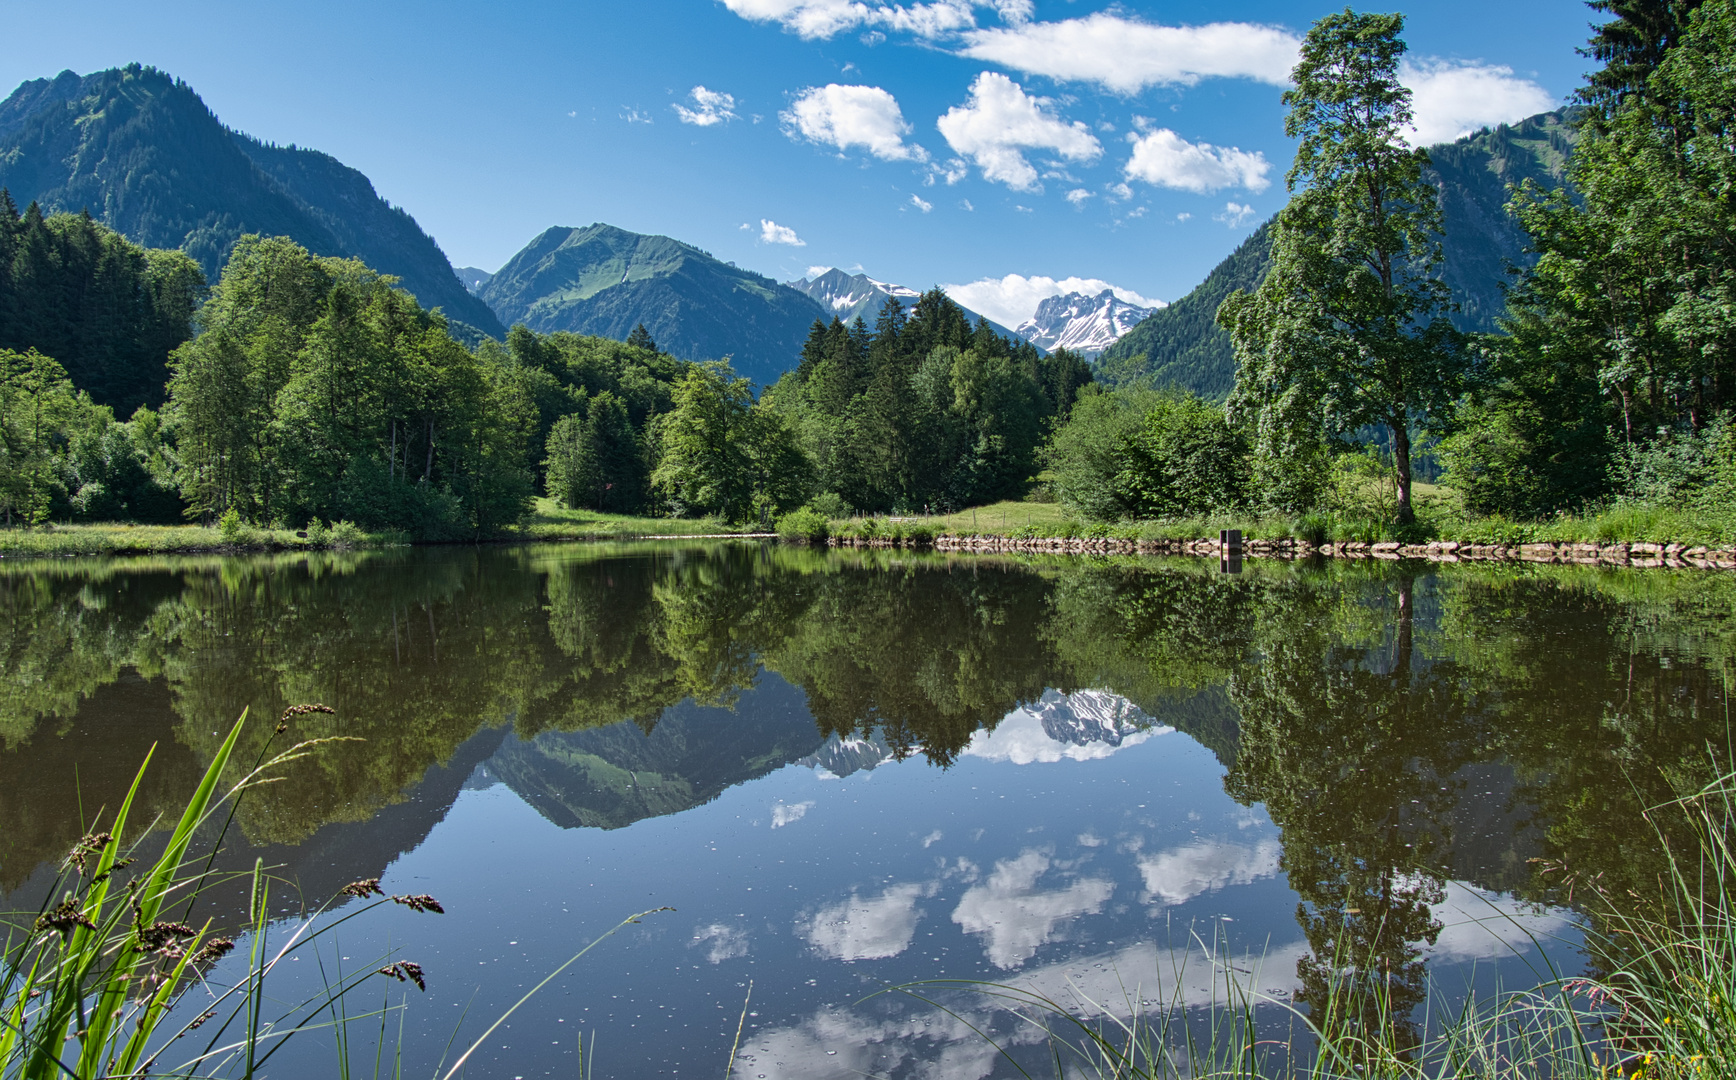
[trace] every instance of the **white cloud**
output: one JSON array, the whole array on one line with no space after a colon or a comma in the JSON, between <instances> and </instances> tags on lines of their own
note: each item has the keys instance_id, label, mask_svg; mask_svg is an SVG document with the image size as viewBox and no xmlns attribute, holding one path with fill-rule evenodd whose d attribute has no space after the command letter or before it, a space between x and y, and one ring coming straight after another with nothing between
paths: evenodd
<instances>
[{"instance_id":1,"label":"white cloud","mask_svg":"<svg viewBox=\"0 0 1736 1080\"><path fill-rule=\"evenodd\" d=\"M653 124L654 120L651 116L633 107L623 106L620 114L621 118L629 123L636 123Z\"/></svg>"},{"instance_id":2,"label":"white cloud","mask_svg":"<svg viewBox=\"0 0 1736 1080\"><path fill-rule=\"evenodd\" d=\"M910 130L893 95L881 87L829 84L824 87L810 87L802 91L789 108L780 114L787 135L844 151L854 146L863 147L871 154L884 160L927 160L927 153L920 147L904 143L904 137Z\"/></svg>"},{"instance_id":3,"label":"white cloud","mask_svg":"<svg viewBox=\"0 0 1736 1080\"><path fill-rule=\"evenodd\" d=\"M1155 186L1173 188L1204 194L1230 187L1241 187L1257 193L1270 186L1267 174L1272 166L1260 152L1249 153L1234 147L1216 147L1208 143L1190 143L1170 129L1159 129L1144 135L1130 136L1134 152L1122 171L1127 178L1142 180Z\"/></svg>"},{"instance_id":4,"label":"white cloud","mask_svg":"<svg viewBox=\"0 0 1736 1080\"><path fill-rule=\"evenodd\" d=\"M841 32L861 27L877 26L930 38L958 31L976 25L970 0L938 0L909 6L865 3L860 0L724 0L725 6L739 16L754 21L778 23L786 30L808 39L829 38Z\"/></svg>"},{"instance_id":5,"label":"white cloud","mask_svg":"<svg viewBox=\"0 0 1736 1080\"><path fill-rule=\"evenodd\" d=\"M1555 944L1578 934L1573 915L1562 908L1534 906L1502 894L1491 892L1458 881L1447 881L1443 902L1432 907L1432 913L1443 925L1434 945L1427 950L1432 961L1458 962L1535 956L1539 945Z\"/></svg>"},{"instance_id":6,"label":"white cloud","mask_svg":"<svg viewBox=\"0 0 1736 1080\"><path fill-rule=\"evenodd\" d=\"M1267 838L1252 846L1209 840L1201 840L1173 850L1142 857L1136 862L1144 879L1147 902L1178 904L1201 894L1234 885L1244 885L1277 874L1282 847L1276 838Z\"/></svg>"},{"instance_id":7,"label":"white cloud","mask_svg":"<svg viewBox=\"0 0 1736 1080\"><path fill-rule=\"evenodd\" d=\"M1455 140L1486 126L1513 122L1549 109L1555 104L1538 83L1517 77L1510 67L1477 63L1464 63L1437 59L1404 63L1399 76L1411 90L1417 145L1428 145Z\"/></svg>"},{"instance_id":8,"label":"white cloud","mask_svg":"<svg viewBox=\"0 0 1736 1080\"><path fill-rule=\"evenodd\" d=\"M1095 914L1113 893L1113 883L1104 879L1080 879L1063 889L1042 891L1035 888L1038 879L1050 868L1049 856L1030 848L1013 860L999 860L988 880L967 890L951 918L967 932L985 936L985 951L990 962L1003 969L1018 966L1054 937L1060 924L1086 914Z\"/></svg>"},{"instance_id":9,"label":"white cloud","mask_svg":"<svg viewBox=\"0 0 1736 1080\"><path fill-rule=\"evenodd\" d=\"M1076 292L1095 296L1108 288L1124 302L1144 307L1163 307L1165 302L1144 297L1132 290L1113 285L1100 279L1075 277L1059 278L1010 274L1000 279L986 278L967 284L947 285L943 288L955 301L1006 326L1016 326L1032 317L1041 301L1047 298ZM1008 722L1004 720L994 733L979 732L973 735L972 748L983 756L1009 745L1017 734L1016 726L998 742L993 739ZM1008 717L1020 715L1021 709Z\"/></svg>"},{"instance_id":10,"label":"white cloud","mask_svg":"<svg viewBox=\"0 0 1736 1080\"><path fill-rule=\"evenodd\" d=\"M1083 188L1077 188L1067 192L1065 198L1076 207L1082 208L1084 202L1095 196L1093 192Z\"/></svg>"},{"instance_id":11,"label":"white cloud","mask_svg":"<svg viewBox=\"0 0 1736 1080\"><path fill-rule=\"evenodd\" d=\"M761 219L761 229L760 242L768 244L777 244L798 247L806 246L806 242L800 239L793 229L785 226L779 225L769 219Z\"/></svg>"},{"instance_id":12,"label":"white cloud","mask_svg":"<svg viewBox=\"0 0 1736 1080\"><path fill-rule=\"evenodd\" d=\"M771 828L776 829L799 821L816 805L814 801L806 801L798 803L790 804L779 803L773 806L771 814Z\"/></svg>"},{"instance_id":13,"label":"white cloud","mask_svg":"<svg viewBox=\"0 0 1736 1080\"><path fill-rule=\"evenodd\" d=\"M1213 220L1221 222L1231 229L1244 226L1257 216L1257 211L1250 205L1230 201L1226 203L1224 211L1213 216Z\"/></svg>"},{"instance_id":14,"label":"white cloud","mask_svg":"<svg viewBox=\"0 0 1736 1080\"><path fill-rule=\"evenodd\" d=\"M721 924L712 924L695 930L690 946L708 945L707 960L713 964L747 955L749 950L747 935L744 930Z\"/></svg>"},{"instance_id":15,"label":"white cloud","mask_svg":"<svg viewBox=\"0 0 1736 1080\"><path fill-rule=\"evenodd\" d=\"M1047 149L1070 161L1091 162L1102 154L1102 146L1083 123L1065 121L1053 113L1050 99L1027 96L1021 87L1003 74L982 72L972 85L970 99L965 105L953 107L937 121L937 127L955 152L975 162L987 180L1004 183L1018 191L1039 190L1037 172L1024 157L1021 149Z\"/></svg>"},{"instance_id":16,"label":"white cloud","mask_svg":"<svg viewBox=\"0 0 1736 1080\"><path fill-rule=\"evenodd\" d=\"M1181 212L1176 215L1176 222L1185 222L1191 219L1193 215L1188 212Z\"/></svg>"},{"instance_id":17,"label":"white cloud","mask_svg":"<svg viewBox=\"0 0 1736 1080\"><path fill-rule=\"evenodd\" d=\"M931 212L933 208L933 204L924 200L918 196L913 194L910 200L911 204L925 214Z\"/></svg>"},{"instance_id":18,"label":"white cloud","mask_svg":"<svg viewBox=\"0 0 1736 1080\"><path fill-rule=\"evenodd\" d=\"M696 107L689 108L679 104L673 106L680 119L684 123L707 127L738 118L734 110L736 101L731 94L710 90L701 85L695 85L688 95Z\"/></svg>"},{"instance_id":19,"label":"white cloud","mask_svg":"<svg viewBox=\"0 0 1736 1080\"><path fill-rule=\"evenodd\" d=\"M928 166L924 184L932 186L938 178L950 186L968 178L968 165L963 159L954 158L942 163L933 163Z\"/></svg>"},{"instance_id":20,"label":"white cloud","mask_svg":"<svg viewBox=\"0 0 1736 1080\"><path fill-rule=\"evenodd\" d=\"M831 266L821 265L815 265L807 268L806 278L810 280L818 278L833 269Z\"/></svg>"},{"instance_id":21,"label":"white cloud","mask_svg":"<svg viewBox=\"0 0 1736 1080\"><path fill-rule=\"evenodd\" d=\"M850 960L887 958L900 954L910 945L916 924L921 917L915 902L931 892L931 887L916 882L893 885L875 898L865 900L853 893L849 900L820 909L811 917L798 923L797 932L823 955L833 959Z\"/></svg>"},{"instance_id":22,"label":"white cloud","mask_svg":"<svg viewBox=\"0 0 1736 1080\"><path fill-rule=\"evenodd\" d=\"M964 32L964 56L1059 80L1092 82L1119 94L1131 94L1152 86L1193 85L1207 77L1249 78L1274 85L1285 85L1297 59L1300 38L1281 27L1244 23L1216 23L1199 26L1163 26L1108 13L1098 13L1082 18Z\"/></svg>"}]
</instances>

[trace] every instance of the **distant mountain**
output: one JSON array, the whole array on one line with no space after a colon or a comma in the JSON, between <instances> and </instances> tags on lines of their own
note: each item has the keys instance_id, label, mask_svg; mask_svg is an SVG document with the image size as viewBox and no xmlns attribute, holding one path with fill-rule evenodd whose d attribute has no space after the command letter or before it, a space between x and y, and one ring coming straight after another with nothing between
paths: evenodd
<instances>
[{"instance_id":1,"label":"distant mountain","mask_svg":"<svg viewBox=\"0 0 1736 1080\"><path fill-rule=\"evenodd\" d=\"M1452 317L1462 331L1492 332L1506 304L1502 289L1508 264L1527 268L1536 258L1525 250L1528 237L1505 209L1508 186L1533 180L1547 187L1561 184L1575 138L1571 110L1557 110L1430 148L1432 165L1427 174L1439 190L1444 222L1445 280L1461 310ZM1140 382L1156 386L1176 385L1216 399L1227 395L1234 383L1234 358L1227 333L1215 326L1216 309L1233 290L1257 288L1269 264L1272 221L1267 221L1190 293L1144 320L1100 356L1098 377L1114 386Z\"/></svg>"},{"instance_id":2,"label":"distant mountain","mask_svg":"<svg viewBox=\"0 0 1736 1080\"><path fill-rule=\"evenodd\" d=\"M359 258L380 272L393 275L426 306L443 308L449 318L489 335L505 333L489 308L467 292L438 246L406 212L381 200L365 175L318 151L271 145L224 127L188 85L152 68L132 65L81 77L72 72L23 83L0 106L0 182L20 205L36 200L46 210L89 211L94 217L143 246L187 250L214 283L236 239L245 232L288 236L318 255Z\"/></svg>"},{"instance_id":3,"label":"distant mountain","mask_svg":"<svg viewBox=\"0 0 1736 1080\"><path fill-rule=\"evenodd\" d=\"M1075 292L1043 300L1033 317L1018 327L1016 333L1046 350L1064 348L1083 354L1089 358L1097 356L1159 308L1149 308L1130 304L1115 297L1112 290L1106 289L1094 296Z\"/></svg>"},{"instance_id":4,"label":"distant mountain","mask_svg":"<svg viewBox=\"0 0 1736 1080\"><path fill-rule=\"evenodd\" d=\"M863 274L849 275L838 269L832 268L812 279L798 279L784 283L789 287L804 293L826 308L828 319L835 315L847 324L859 316L872 328L878 313L888 297L896 297L908 309L921 295L920 291L906 286L877 281ZM990 326L1001 336L1016 339L1023 335L989 319ZM973 324L984 317L960 304L961 308Z\"/></svg>"},{"instance_id":5,"label":"distant mountain","mask_svg":"<svg viewBox=\"0 0 1736 1080\"><path fill-rule=\"evenodd\" d=\"M473 267L462 267L455 270L457 276L468 292L477 296L494 275L489 272Z\"/></svg>"},{"instance_id":6,"label":"distant mountain","mask_svg":"<svg viewBox=\"0 0 1736 1080\"><path fill-rule=\"evenodd\" d=\"M479 293L505 325L521 324L540 332L566 331L623 340L642 322L662 350L689 361L731 357L737 372L767 384L795 365L812 322L829 313L803 293L667 237L633 233L604 223L581 228L559 227L547 229L497 271Z\"/></svg>"}]
</instances>

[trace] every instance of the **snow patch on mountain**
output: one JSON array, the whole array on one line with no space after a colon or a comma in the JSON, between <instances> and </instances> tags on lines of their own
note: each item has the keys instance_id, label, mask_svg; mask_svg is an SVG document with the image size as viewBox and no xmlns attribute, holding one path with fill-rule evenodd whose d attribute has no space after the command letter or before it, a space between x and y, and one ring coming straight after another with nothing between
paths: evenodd
<instances>
[{"instance_id":1,"label":"snow patch on mountain","mask_svg":"<svg viewBox=\"0 0 1736 1080\"><path fill-rule=\"evenodd\" d=\"M1016 328L1016 333L1046 350L1065 348L1092 357L1097 356L1157 309L1135 305L1119 299L1111 289L1105 289L1094 296L1072 293L1050 297L1042 301L1033 317Z\"/></svg>"},{"instance_id":2,"label":"snow patch on mountain","mask_svg":"<svg viewBox=\"0 0 1736 1080\"><path fill-rule=\"evenodd\" d=\"M992 731L976 731L963 753L968 756L1022 765L1027 764L1101 759L1174 729L1160 725L1125 697L1103 690L1087 690L1066 694L1049 688L1037 702L1019 708L1008 714Z\"/></svg>"}]
</instances>

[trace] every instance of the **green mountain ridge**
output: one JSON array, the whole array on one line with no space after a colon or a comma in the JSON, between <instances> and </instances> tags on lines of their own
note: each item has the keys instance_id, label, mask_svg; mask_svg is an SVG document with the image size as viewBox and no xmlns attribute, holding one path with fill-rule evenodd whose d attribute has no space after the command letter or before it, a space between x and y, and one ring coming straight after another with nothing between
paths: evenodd
<instances>
[{"instance_id":1,"label":"green mountain ridge","mask_svg":"<svg viewBox=\"0 0 1736 1080\"><path fill-rule=\"evenodd\" d=\"M145 247L184 249L214 282L237 238L246 233L288 236L318 255L358 258L380 272L395 276L425 306L442 308L464 336L505 334L491 310L467 291L441 250L408 213L380 198L366 176L326 154L293 146L278 147L225 127L188 84L155 69L135 64L82 77L70 71L21 84L0 106L0 182L20 205L36 200L47 211L88 211L98 220Z\"/></svg>"},{"instance_id":2,"label":"green mountain ridge","mask_svg":"<svg viewBox=\"0 0 1736 1080\"><path fill-rule=\"evenodd\" d=\"M541 333L564 331L622 340L643 323L661 350L686 360L732 359L737 372L768 384L795 364L812 323L828 314L816 301L769 278L716 259L702 250L664 236L638 234L599 222L583 228L555 227L545 230L496 272L477 292L507 326L521 323Z\"/></svg>"},{"instance_id":3,"label":"green mountain ridge","mask_svg":"<svg viewBox=\"0 0 1736 1080\"><path fill-rule=\"evenodd\" d=\"M1460 308L1452 318L1461 331L1492 332L1506 305L1503 283L1509 280L1508 266L1527 267L1534 261L1523 228L1505 211L1509 186L1531 180L1549 188L1561 184L1574 139L1572 109L1563 109L1482 131L1451 143L1430 148L1430 176L1438 189L1445 227L1443 276ZM1216 400L1227 396L1234 384L1235 362L1228 334L1215 324L1216 308L1235 290L1257 288L1269 266L1273 218L1264 223L1187 295L1142 321L1103 353L1098 362L1099 378L1113 385L1177 386Z\"/></svg>"}]
</instances>

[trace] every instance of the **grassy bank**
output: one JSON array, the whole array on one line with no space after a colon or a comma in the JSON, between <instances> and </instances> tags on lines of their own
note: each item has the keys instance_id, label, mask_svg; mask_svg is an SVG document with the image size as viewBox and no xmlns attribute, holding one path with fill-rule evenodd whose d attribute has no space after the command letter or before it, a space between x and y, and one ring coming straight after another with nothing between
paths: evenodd
<instances>
[{"instance_id":1,"label":"grassy bank","mask_svg":"<svg viewBox=\"0 0 1736 1080\"><path fill-rule=\"evenodd\" d=\"M48 557L83 555L204 553L226 551L270 551L294 549L314 549L318 546L288 530L244 529L239 535L227 536L219 528L194 525L170 526L99 523L0 529L0 557ZM363 534L357 547L379 542L379 538Z\"/></svg>"},{"instance_id":2,"label":"grassy bank","mask_svg":"<svg viewBox=\"0 0 1736 1080\"><path fill-rule=\"evenodd\" d=\"M1307 539L1317 542L1448 541L1483 544L1652 542L1727 547L1736 544L1736 514L1719 515L1687 510L1623 505L1588 513L1532 522L1470 517L1458 511L1446 497L1429 495L1420 501L1417 522L1405 528L1375 517L1334 513L1300 515L1235 513L1122 523L1091 522L1069 515L1056 504L1005 502L940 517L917 519L940 535L1168 540L1215 539L1221 529L1239 529L1247 539ZM833 535L850 535L861 528L859 520L832 522Z\"/></svg>"},{"instance_id":3,"label":"grassy bank","mask_svg":"<svg viewBox=\"0 0 1736 1080\"><path fill-rule=\"evenodd\" d=\"M691 519L663 518L608 514L585 510L571 510L548 498L538 498L530 515L504 538L540 541L623 539L670 536L701 536L747 534L766 531L756 523L731 524L714 517Z\"/></svg>"}]
</instances>

